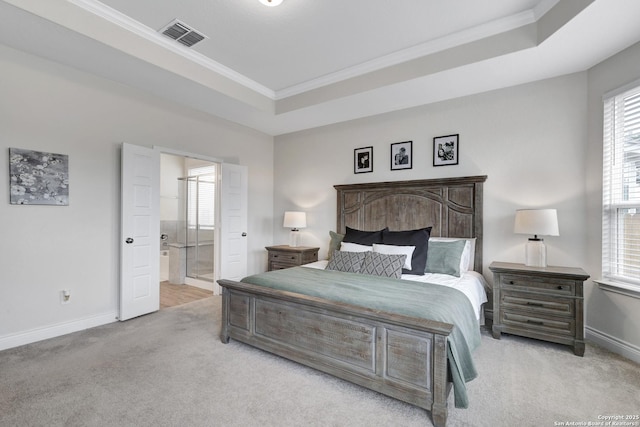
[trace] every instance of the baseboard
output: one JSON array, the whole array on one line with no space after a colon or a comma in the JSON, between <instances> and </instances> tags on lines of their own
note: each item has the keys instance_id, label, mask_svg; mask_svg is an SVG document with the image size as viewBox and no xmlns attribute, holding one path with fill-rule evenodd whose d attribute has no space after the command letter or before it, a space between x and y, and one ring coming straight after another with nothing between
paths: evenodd
<instances>
[{"instance_id":1,"label":"baseboard","mask_svg":"<svg viewBox=\"0 0 640 427\"><path fill-rule=\"evenodd\" d=\"M118 312L114 312L85 318L49 326L15 334L0 337L0 351L36 342L47 339L56 337L83 330L117 321Z\"/></svg>"},{"instance_id":2,"label":"baseboard","mask_svg":"<svg viewBox=\"0 0 640 427\"><path fill-rule=\"evenodd\" d=\"M585 338L609 350L633 361L640 364L640 348L634 345L607 334L587 326L585 328Z\"/></svg>"},{"instance_id":3,"label":"baseboard","mask_svg":"<svg viewBox=\"0 0 640 427\"><path fill-rule=\"evenodd\" d=\"M197 287L201 289L212 291L214 290L214 283L212 282L196 279L191 278L189 277L185 277L185 279L184 283L191 286Z\"/></svg>"}]
</instances>

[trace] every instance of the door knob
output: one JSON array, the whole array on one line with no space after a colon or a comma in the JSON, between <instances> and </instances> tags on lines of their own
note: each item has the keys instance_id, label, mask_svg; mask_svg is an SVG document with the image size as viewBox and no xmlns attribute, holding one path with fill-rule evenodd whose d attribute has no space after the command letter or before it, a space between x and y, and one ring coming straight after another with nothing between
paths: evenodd
<instances>
[{"instance_id":1,"label":"door knob","mask_svg":"<svg viewBox=\"0 0 640 427\"><path fill-rule=\"evenodd\" d=\"M132 238L128 238L124 241L128 244L130 244L134 242L134 239Z\"/></svg>"},{"instance_id":2,"label":"door knob","mask_svg":"<svg viewBox=\"0 0 640 427\"><path fill-rule=\"evenodd\" d=\"M245 233L244 231L241 235L242 237L246 237L247 235L246 231Z\"/></svg>"}]
</instances>

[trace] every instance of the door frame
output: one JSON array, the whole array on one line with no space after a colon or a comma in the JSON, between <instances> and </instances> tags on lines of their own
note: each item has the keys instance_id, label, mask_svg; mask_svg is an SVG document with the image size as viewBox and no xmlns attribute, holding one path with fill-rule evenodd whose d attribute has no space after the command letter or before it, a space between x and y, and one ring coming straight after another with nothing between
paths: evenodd
<instances>
[{"instance_id":1,"label":"door frame","mask_svg":"<svg viewBox=\"0 0 640 427\"><path fill-rule=\"evenodd\" d=\"M178 150L170 148L154 145L152 148L162 154L167 154L171 155L191 158L206 161L220 165L225 162L221 159L182 150ZM213 294L216 295L220 295L220 286L217 284L217 280L221 278L219 276L221 260L219 255L221 244L219 228L216 226L214 230L214 271ZM219 166L216 171L215 210L216 223L220 218L220 179L221 169ZM163 173L161 169L159 173Z\"/></svg>"}]
</instances>

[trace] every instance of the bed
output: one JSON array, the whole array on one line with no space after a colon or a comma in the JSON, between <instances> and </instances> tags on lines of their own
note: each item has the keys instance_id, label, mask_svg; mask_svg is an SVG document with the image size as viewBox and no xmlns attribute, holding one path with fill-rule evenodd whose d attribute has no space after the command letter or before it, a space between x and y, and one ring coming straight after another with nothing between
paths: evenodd
<instances>
[{"instance_id":1,"label":"bed","mask_svg":"<svg viewBox=\"0 0 640 427\"><path fill-rule=\"evenodd\" d=\"M482 310L454 286L429 285L402 279L369 276L357 273L325 270L326 262L256 275L239 281L219 280L223 291L221 340L226 343L232 338L428 410L435 426L445 426L448 412L447 399L453 387L456 407L465 407L468 403L464 384L475 376L471 353L479 341L478 325L482 322ZM343 235L354 230L370 231L387 229L392 231L430 229L431 240L461 239L472 246L469 265L482 282L482 189L486 176L343 185L337 185L337 221L335 234ZM389 306L370 301L364 302L363 292L391 301L391 296L398 296L398 301ZM420 296L426 286L431 288L429 296ZM455 309L446 307L450 300L457 300ZM416 305L432 304L428 311L421 305L418 313Z\"/></svg>"}]
</instances>

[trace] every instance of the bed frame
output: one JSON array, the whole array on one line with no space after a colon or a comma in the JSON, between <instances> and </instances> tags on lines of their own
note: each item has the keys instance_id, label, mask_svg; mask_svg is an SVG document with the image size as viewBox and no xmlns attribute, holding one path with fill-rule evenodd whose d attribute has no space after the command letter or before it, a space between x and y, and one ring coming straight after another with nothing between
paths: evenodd
<instances>
[{"instance_id":1,"label":"bed frame","mask_svg":"<svg viewBox=\"0 0 640 427\"><path fill-rule=\"evenodd\" d=\"M447 338L454 326L450 324L377 311L363 307L227 280L219 280L223 295L221 340L226 343L232 338L428 410L436 427L445 426L448 412L447 399L451 388L447 364ZM486 176L343 185L337 185L337 232L344 233L346 226L362 230L378 230L388 226L391 231L415 229L432 226L432 237L476 237L475 270L482 273L482 189Z\"/></svg>"}]
</instances>

